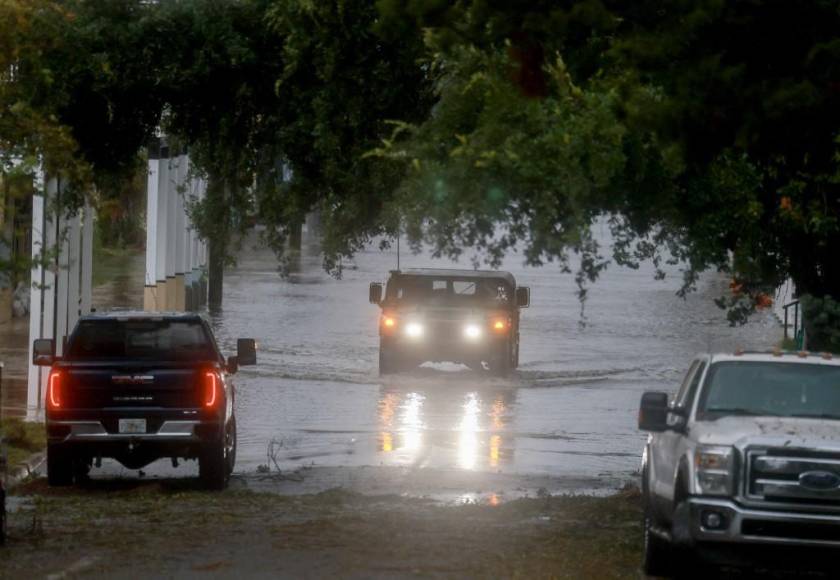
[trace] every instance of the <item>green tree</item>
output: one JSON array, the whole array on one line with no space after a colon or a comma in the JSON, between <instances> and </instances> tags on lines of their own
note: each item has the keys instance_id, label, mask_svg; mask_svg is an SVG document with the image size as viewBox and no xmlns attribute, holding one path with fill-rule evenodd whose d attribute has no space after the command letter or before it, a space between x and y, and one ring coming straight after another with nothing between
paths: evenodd
<instances>
[{"instance_id":1,"label":"green tree","mask_svg":"<svg viewBox=\"0 0 840 580\"><path fill-rule=\"evenodd\" d=\"M197 172L208 178L207 198L192 207L192 217L200 234L209 242L209 306L214 309L221 307L223 271L230 258L236 234L245 229L247 216L254 204L251 188L266 135L264 119L281 105L273 86L281 69L280 42L269 30L266 24L267 1L218 2L213 0L193 0L161 6L164 29L156 33L166 45L164 62L156 68L164 99L163 129L172 138L172 147L186 147Z\"/></svg>"},{"instance_id":2,"label":"green tree","mask_svg":"<svg viewBox=\"0 0 840 580\"><path fill-rule=\"evenodd\" d=\"M160 117L163 98L155 83L154 64L160 61L160 42L147 32L155 29L155 7L130 0L53 1L4 2L0 8L0 38L3 45L2 69L7 73L0 85L0 155L5 182L16 184L13 193L22 199L32 195L35 172L40 166L47 175L60 175L65 186L59 199L60 211L78 208L86 198L98 205L105 218L101 223L110 223L110 216L125 216L123 205L142 207L142 191L123 185L136 180L140 149L153 133Z\"/></svg>"},{"instance_id":3,"label":"green tree","mask_svg":"<svg viewBox=\"0 0 840 580\"><path fill-rule=\"evenodd\" d=\"M179 22L178 46L167 52L178 55L164 84L171 87L164 123L167 130L188 146L200 170L210 176L208 198L193 210L200 231L209 237L216 281L232 246L232 238L248 224L248 213L254 211L266 227L266 240L282 255L290 234L298 229L308 211L320 209L324 226L325 267L338 274L342 257L351 254L373 235L397 226L382 222L382 201L404 176L403 165L364 157L390 130L385 121L392 118L422 120L430 104L427 77L419 61L425 50L419 37L385 38L373 31L378 15L373 2L311 2L274 0L222 3L198 0L173 6L170 20ZM210 302L219 305L221 287L218 281L217 298Z\"/></svg>"},{"instance_id":4,"label":"green tree","mask_svg":"<svg viewBox=\"0 0 840 580\"><path fill-rule=\"evenodd\" d=\"M578 282L592 281L605 264L589 235L594 218L607 214L617 241L611 258L625 264L668 256L687 262L683 291L691 289L698 272L712 266L733 273L741 293L724 301L734 322L743 319L767 293L789 275L803 294L840 297L840 271L832 263L832 250L840 242L838 180L840 97L836 84L840 55L838 3L813 0L792 6L776 0L730 3L708 0L688 3L675 1L493 2L482 0L402 3L381 0L384 27L423 30L433 64L439 99L431 118L417 126L400 127L394 143L377 154L415 168L394 203L409 210L415 240L425 238L443 253L458 254L464 246L485 250L492 264L515 243L523 244L529 262L567 261L569 250L583 254ZM504 226L502 237L494 234L497 224Z\"/></svg>"},{"instance_id":5,"label":"green tree","mask_svg":"<svg viewBox=\"0 0 840 580\"><path fill-rule=\"evenodd\" d=\"M91 174L89 165L78 156L78 144L68 126L62 124L58 116L59 93L51 91L55 79L46 55L64 42L55 32L72 20L72 14L59 3L48 0L9 0L0 4L0 207L4 212L13 208L23 209L35 192L34 184L40 169L52 175L62 172L70 186L58 210L79 205L81 184L88 183ZM0 277L6 281L23 275L30 269L32 256L27 255L11 256L12 238L18 235L10 221L3 224L3 235L0 241ZM51 257L47 252L35 258L46 262ZM0 222L11 220L11 215L4 215Z\"/></svg>"},{"instance_id":6,"label":"green tree","mask_svg":"<svg viewBox=\"0 0 840 580\"><path fill-rule=\"evenodd\" d=\"M432 102L429 81L422 60L425 48L417 34L404 37L381 34L374 29L379 16L373 1L345 2L337 2L273 1L267 17L271 29L282 41L282 72L276 79L276 92L281 105L267 117L264 139L267 163L291 168L291 181L282 186L257 189L260 217L279 234L269 239L280 251L288 227L300 223L308 210L320 209L324 233L323 244L326 268L338 274L342 257L351 255L372 237L386 231L395 232L397 225L383 214L384 202L405 175L403 166L364 155L390 134L388 119L402 119L414 122L424 119Z\"/></svg>"},{"instance_id":7,"label":"green tree","mask_svg":"<svg viewBox=\"0 0 840 580\"><path fill-rule=\"evenodd\" d=\"M57 116L57 98L48 91L54 80L53 72L47 65L45 53L62 43L52 33L71 19L71 15L58 4L48 0L10 1L0 4L0 92L0 173L12 179L17 175L31 176L42 161L46 170L63 168L78 178L86 174L86 168L76 159L77 144L67 126L61 124Z\"/></svg>"}]
</instances>

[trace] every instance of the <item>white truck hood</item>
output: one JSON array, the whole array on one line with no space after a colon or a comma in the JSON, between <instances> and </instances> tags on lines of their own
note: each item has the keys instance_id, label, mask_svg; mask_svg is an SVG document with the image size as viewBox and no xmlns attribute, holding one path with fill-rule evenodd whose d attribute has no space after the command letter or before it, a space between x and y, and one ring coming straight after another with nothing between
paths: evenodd
<instances>
[{"instance_id":1,"label":"white truck hood","mask_svg":"<svg viewBox=\"0 0 840 580\"><path fill-rule=\"evenodd\" d=\"M690 436L699 444L734 446L742 449L748 446L756 446L802 448L816 449L840 452L840 420L801 418L728 416L714 421L697 421L692 424Z\"/></svg>"}]
</instances>

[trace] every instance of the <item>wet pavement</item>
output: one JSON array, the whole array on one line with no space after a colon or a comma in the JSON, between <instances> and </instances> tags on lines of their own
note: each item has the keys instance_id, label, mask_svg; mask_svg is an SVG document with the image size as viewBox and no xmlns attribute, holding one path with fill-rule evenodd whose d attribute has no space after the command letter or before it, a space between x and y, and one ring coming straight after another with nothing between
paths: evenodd
<instances>
[{"instance_id":1,"label":"wet pavement","mask_svg":"<svg viewBox=\"0 0 840 580\"><path fill-rule=\"evenodd\" d=\"M368 283L383 280L396 262L394 254L372 248L358 255L337 281L323 272L316 247L306 246L297 268L288 279L281 279L273 253L246 242L238 263L226 274L224 312L212 318L222 349L231 354L237 337L255 337L259 343L259 366L243 368L237 378L238 453L235 485L295 492L317 491L336 486L395 493L466 498L498 492L510 496L547 491L594 491L612 489L635 477L644 436L634 427L640 394L647 389L674 390L695 352L771 346L780 339L781 327L769 312L757 315L748 325L731 329L712 299L728 291L728 281L713 272L701 277L697 291L684 300L675 295L681 275L673 268L665 281L655 281L650 266L634 270L611 266L589 292L583 326L573 278L554 267L524 268L516 255L505 264L520 284L531 286L532 304L522 315L521 367L508 379L499 379L455 365L426 365L413 372L381 379L377 373L378 308L367 303ZM173 471L167 462L159 462L143 471L149 476L195 475L194 462ZM402 267L458 267L450 262L403 254ZM136 475L106 462L100 476ZM280 478L265 473L282 471Z\"/></svg>"}]
</instances>

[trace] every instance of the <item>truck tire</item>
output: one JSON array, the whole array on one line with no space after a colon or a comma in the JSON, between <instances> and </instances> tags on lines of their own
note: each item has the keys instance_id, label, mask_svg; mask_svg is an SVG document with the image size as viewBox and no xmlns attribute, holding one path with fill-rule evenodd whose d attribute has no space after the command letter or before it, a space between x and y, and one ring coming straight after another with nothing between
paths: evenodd
<instances>
[{"instance_id":1,"label":"truck tire","mask_svg":"<svg viewBox=\"0 0 840 580\"><path fill-rule=\"evenodd\" d=\"M199 457L199 477L202 484L206 489L219 491L225 489L227 485L229 475L228 468L228 460L226 452L226 442L224 438L222 440L208 445L203 449Z\"/></svg>"},{"instance_id":2,"label":"truck tire","mask_svg":"<svg viewBox=\"0 0 840 580\"><path fill-rule=\"evenodd\" d=\"M52 445L48 445L47 450L47 466L48 486L55 487L69 486L73 484L74 466L72 457L67 451Z\"/></svg>"},{"instance_id":3,"label":"truck tire","mask_svg":"<svg viewBox=\"0 0 840 580\"><path fill-rule=\"evenodd\" d=\"M648 466L644 464L641 475L641 485L643 509L643 551L642 568L644 573L651 576L672 577L674 570L674 549L671 543L656 535L651 529L655 523L655 518L651 504Z\"/></svg>"},{"instance_id":4,"label":"truck tire","mask_svg":"<svg viewBox=\"0 0 840 580\"><path fill-rule=\"evenodd\" d=\"M380 347L379 356L379 376L398 373L400 369L396 355L391 349Z\"/></svg>"},{"instance_id":5,"label":"truck tire","mask_svg":"<svg viewBox=\"0 0 840 580\"><path fill-rule=\"evenodd\" d=\"M495 354L491 358L488 365L491 373L496 376L502 377L506 377L510 374L512 363L511 346L510 341L506 341L501 345L500 345Z\"/></svg>"},{"instance_id":6,"label":"truck tire","mask_svg":"<svg viewBox=\"0 0 840 580\"><path fill-rule=\"evenodd\" d=\"M75 483L78 484L88 481L90 472L92 467L92 459L88 458L77 458L73 463L72 469Z\"/></svg>"},{"instance_id":7,"label":"truck tire","mask_svg":"<svg viewBox=\"0 0 840 580\"><path fill-rule=\"evenodd\" d=\"M516 369L519 367L520 361L520 344L519 335L517 334L515 345L515 351L513 357L513 368Z\"/></svg>"},{"instance_id":8,"label":"truck tire","mask_svg":"<svg viewBox=\"0 0 840 580\"><path fill-rule=\"evenodd\" d=\"M673 549L669 542L654 534L651 529L653 523L652 516L649 512L648 508L645 508L643 519L643 540L644 542L642 567L645 574L652 576L671 577L674 569L673 560Z\"/></svg>"},{"instance_id":9,"label":"truck tire","mask_svg":"<svg viewBox=\"0 0 840 580\"><path fill-rule=\"evenodd\" d=\"M227 454L227 467L228 479L235 469L237 446L237 433L235 417L232 417L228 431L227 443L228 447Z\"/></svg>"}]
</instances>

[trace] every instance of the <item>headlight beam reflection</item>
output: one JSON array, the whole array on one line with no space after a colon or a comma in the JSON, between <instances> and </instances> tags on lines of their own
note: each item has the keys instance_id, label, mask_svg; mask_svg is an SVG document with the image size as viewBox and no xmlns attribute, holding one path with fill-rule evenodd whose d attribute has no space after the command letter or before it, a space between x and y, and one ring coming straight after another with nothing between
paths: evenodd
<instances>
[{"instance_id":1,"label":"headlight beam reflection","mask_svg":"<svg viewBox=\"0 0 840 580\"><path fill-rule=\"evenodd\" d=\"M458 428L459 433L458 446L458 465L464 469L471 470L475 468L478 457L478 443L480 400L477 393L474 392L467 394L463 408L464 413Z\"/></svg>"}]
</instances>

